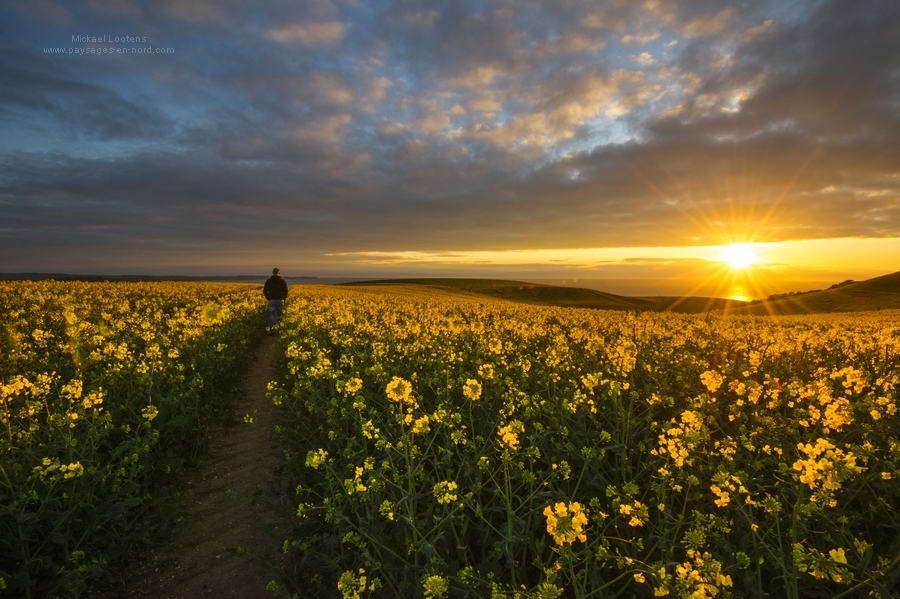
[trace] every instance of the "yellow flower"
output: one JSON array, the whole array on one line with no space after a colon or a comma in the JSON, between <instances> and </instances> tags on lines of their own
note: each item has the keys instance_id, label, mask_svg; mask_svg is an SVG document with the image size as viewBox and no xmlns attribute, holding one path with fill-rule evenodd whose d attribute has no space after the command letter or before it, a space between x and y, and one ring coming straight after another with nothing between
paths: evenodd
<instances>
[{"instance_id":1,"label":"yellow flower","mask_svg":"<svg viewBox=\"0 0 900 599\"><path fill-rule=\"evenodd\" d=\"M726 491L722 489L717 485L712 485L710 488L717 497L717 498L714 502L716 506L721 508L727 506L730 502L730 494Z\"/></svg>"},{"instance_id":2,"label":"yellow flower","mask_svg":"<svg viewBox=\"0 0 900 599\"><path fill-rule=\"evenodd\" d=\"M828 553L827 557L816 549L807 547L800 543L795 543L793 547L793 558L800 572L807 572L816 579L826 579L831 578L834 582L843 583L850 582L854 577L848 569L841 565L847 565L847 558L843 548L832 549ZM865 552L865 543L857 544L857 549Z\"/></svg>"},{"instance_id":3,"label":"yellow flower","mask_svg":"<svg viewBox=\"0 0 900 599\"><path fill-rule=\"evenodd\" d=\"M492 364L482 364L478 369L478 374L483 378L488 380L493 379L494 375L494 368Z\"/></svg>"},{"instance_id":4,"label":"yellow flower","mask_svg":"<svg viewBox=\"0 0 900 599\"><path fill-rule=\"evenodd\" d=\"M74 379L60 389L60 395L72 399L72 400L80 398L82 394L83 384L81 380Z\"/></svg>"},{"instance_id":5,"label":"yellow flower","mask_svg":"<svg viewBox=\"0 0 900 599\"><path fill-rule=\"evenodd\" d=\"M684 562L676 567L676 574L679 586L685 589L679 592L680 596L702 599L718 595L720 587L731 587L733 583L730 576L721 574L721 563L714 559L710 553L701 554L694 550L687 550L687 556L690 561Z\"/></svg>"},{"instance_id":6,"label":"yellow flower","mask_svg":"<svg viewBox=\"0 0 900 599\"><path fill-rule=\"evenodd\" d=\"M639 501L634 501L633 504L623 504L619 506L619 513L626 516L632 516L629 520L629 526L634 527L639 527L643 526L644 522L649 516L648 508Z\"/></svg>"},{"instance_id":7,"label":"yellow flower","mask_svg":"<svg viewBox=\"0 0 900 599\"><path fill-rule=\"evenodd\" d=\"M474 379L468 379L463 387L463 396L475 402L480 398L482 391L482 386L480 382Z\"/></svg>"},{"instance_id":8,"label":"yellow flower","mask_svg":"<svg viewBox=\"0 0 900 599\"><path fill-rule=\"evenodd\" d=\"M386 393L389 399L398 403L410 402L410 396L412 392L412 386L410 382L402 378L394 376L391 381L386 387Z\"/></svg>"},{"instance_id":9,"label":"yellow flower","mask_svg":"<svg viewBox=\"0 0 900 599\"><path fill-rule=\"evenodd\" d=\"M517 449L519 442L518 434L524 433L524 424L520 421L514 420L505 426L500 427L497 434L501 439L502 444L513 450Z\"/></svg>"},{"instance_id":10,"label":"yellow flower","mask_svg":"<svg viewBox=\"0 0 900 599\"><path fill-rule=\"evenodd\" d=\"M793 469L801 473L797 476L801 482L807 484L811 490L818 490L833 491L840 488L842 482L854 474L864 471L865 469L856 465L856 457L850 452L845 453L825 439L818 438L815 445L800 443L796 447L807 456L806 460L797 460L793 465ZM815 494L811 499L816 500Z\"/></svg>"},{"instance_id":11,"label":"yellow flower","mask_svg":"<svg viewBox=\"0 0 900 599\"><path fill-rule=\"evenodd\" d=\"M363 593L367 592L372 592L381 586L380 580L376 578L369 583L364 569L360 567L358 576L352 571L347 571L343 572L337 584L338 589L342 595L342 599L361 599Z\"/></svg>"},{"instance_id":12,"label":"yellow flower","mask_svg":"<svg viewBox=\"0 0 900 599\"><path fill-rule=\"evenodd\" d=\"M425 415L415 420L410 431L414 434L418 434L427 433L430 429L430 420L428 415Z\"/></svg>"},{"instance_id":13,"label":"yellow flower","mask_svg":"<svg viewBox=\"0 0 900 599\"><path fill-rule=\"evenodd\" d=\"M307 454L305 462L305 466L317 469L326 462L328 456L328 452L321 448L317 450L310 450Z\"/></svg>"},{"instance_id":14,"label":"yellow flower","mask_svg":"<svg viewBox=\"0 0 900 599\"><path fill-rule=\"evenodd\" d=\"M431 575L426 578L423 583L424 596L426 599L442 597L446 595L449 589L449 581L447 578L437 575Z\"/></svg>"},{"instance_id":15,"label":"yellow flower","mask_svg":"<svg viewBox=\"0 0 900 599\"><path fill-rule=\"evenodd\" d=\"M715 393L721 386L724 381L724 377L716 371L706 371L700 375L701 381L706 387L710 393Z\"/></svg>"},{"instance_id":16,"label":"yellow flower","mask_svg":"<svg viewBox=\"0 0 900 599\"><path fill-rule=\"evenodd\" d=\"M380 435L380 428L375 427L371 419L362 425L361 430L363 435L368 439L378 439Z\"/></svg>"},{"instance_id":17,"label":"yellow flower","mask_svg":"<svg viewBox=\"0 0 900 599\"><path fill-rule=\"evenodd\" d=\"M147 421L151 421L156 418L159 412L155 406L151 405L142 409L142 415Z\"/></svg>"},{"instance_id":18,"label":"yellow flower","mask_svg":"<svg viewBox=\"0 0 900 599\"><path fill-rule=\"evenodd\" d=\"M344 387L345 393L352 394L358 392L362 387L362 380L355 377L350 379L345 383Z\"/></svg>"},{"instance_id":19,"label":"yellow flower","mask_svg":"<svg viewBox=\"0 0 900 599\"><path fill-rule=\"evenodd\" d=\"M547 520L547 532L552 535L557 545L572 544L576 540L586 543L586 535L583 528L588 524L588 520L579 502L573 502L567 505L563 502L559 502L552 506L547 506L543 512Z\"/></svg>"},{"instance_id":20,"label":"yellow flower","mask_svg":"<svg viewBox=\"0 0 900 599\"><path fill-rule=\"evenodd\" d=\"M434 485L433 492L434 496L439 504L448 504L456 501L458 497L456 493L458 486L456 482L452 481L441 481Z\"/></svg>"},{"instance_id":21,"label":"yellow flower","mask_svg":"<svg viewBox=\"0 0 900 599\"><path fill-rule=\"evenodd\" d=\"M79 462L74 462L67 465L62 465L59 471L65 472L64 477L66 479L76 478L82 476L84 473L84 469L83 465Z\"/></svg>"}]
</instances>

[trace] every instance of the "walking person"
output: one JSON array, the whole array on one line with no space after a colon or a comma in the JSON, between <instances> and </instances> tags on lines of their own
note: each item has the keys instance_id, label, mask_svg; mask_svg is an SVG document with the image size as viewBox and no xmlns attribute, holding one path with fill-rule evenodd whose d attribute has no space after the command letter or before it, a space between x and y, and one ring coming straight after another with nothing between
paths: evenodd
<instances>
[{"instance_id":1,"label":"walking person","mask_svg":"<svg viewBox=\"0 0 900 599\"><path fill-rule=\"evenodd\" d=\"M284 309L284 303L288 294L288 288L287 284L280 275L280 268L274 268L271 276L264 285L263 294L268 301L268 317L269 333L274 334L273 327L281 317Z\"/></svg>"}]
</instances>

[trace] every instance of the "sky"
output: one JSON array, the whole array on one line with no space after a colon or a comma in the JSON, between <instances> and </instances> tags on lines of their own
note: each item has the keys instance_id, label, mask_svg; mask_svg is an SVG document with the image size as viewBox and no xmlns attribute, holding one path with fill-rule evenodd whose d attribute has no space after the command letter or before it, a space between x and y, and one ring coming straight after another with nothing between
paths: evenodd
<instances>
[{"instance_id":1,"label":"sky","mask_svg":"<svg viewBox=\"0 0 900 599\"><path fill-rule=\"evenodd\" d=\"M856 280L900 270L900 7L896 0L824 1L595 0L582 2L325 0L257 2L242 0L89 0L82 2L0 0L0 272L183 274L248 274L281 267L285 274L319 276L493 276L697 279L722 271L724 245L754 243L752 271L765 280Z\"/></svg>"}]
</instances>

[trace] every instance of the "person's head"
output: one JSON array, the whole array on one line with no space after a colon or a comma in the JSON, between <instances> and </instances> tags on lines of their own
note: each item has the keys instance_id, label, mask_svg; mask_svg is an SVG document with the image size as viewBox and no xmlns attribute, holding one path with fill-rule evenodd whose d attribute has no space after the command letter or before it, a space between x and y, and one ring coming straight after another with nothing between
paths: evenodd
<instances>
[{"instance_id":1,"label":"person's head","mask_svg":"<svg viewBox=\"0 0 900 599\"><path fill-rule=\"evenodd\" d=\"M280 270L279 268L275 268L272 270L272 274L278 276L276 275L280 275Z\"/></svg>"}]
</instances>

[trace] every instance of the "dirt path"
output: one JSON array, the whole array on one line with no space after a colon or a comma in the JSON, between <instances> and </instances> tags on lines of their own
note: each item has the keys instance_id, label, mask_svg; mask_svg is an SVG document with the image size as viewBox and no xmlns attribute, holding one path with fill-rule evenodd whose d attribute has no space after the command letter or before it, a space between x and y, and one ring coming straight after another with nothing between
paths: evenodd
<instances>
[{"instance_id":1,"label":"dirt path","mask_svg":"<svg viewBox=\"0 0 900 599\"><path fill-rule=\"evenodd\" d=\"M272 433L274 420L281 412L265 396L267 382L274 380L273 353L277 346L274 337L267 337L258 350L253 364L242 385L247 396L237 405L235 422L230 425L216 424L209 432L209 452L200 459L197 468L188 480L188 493L183 500L173 536L167 544L151 551L143 563L138 566L123 596L157 599L187 599L205 596L249 599L274 597L265 587L283 569L281 545L286 537L287 522L277 472L282 462L281 450ZM253 417L253 423L244 422L245 413Z\"/></svg>"}]
</instances>

